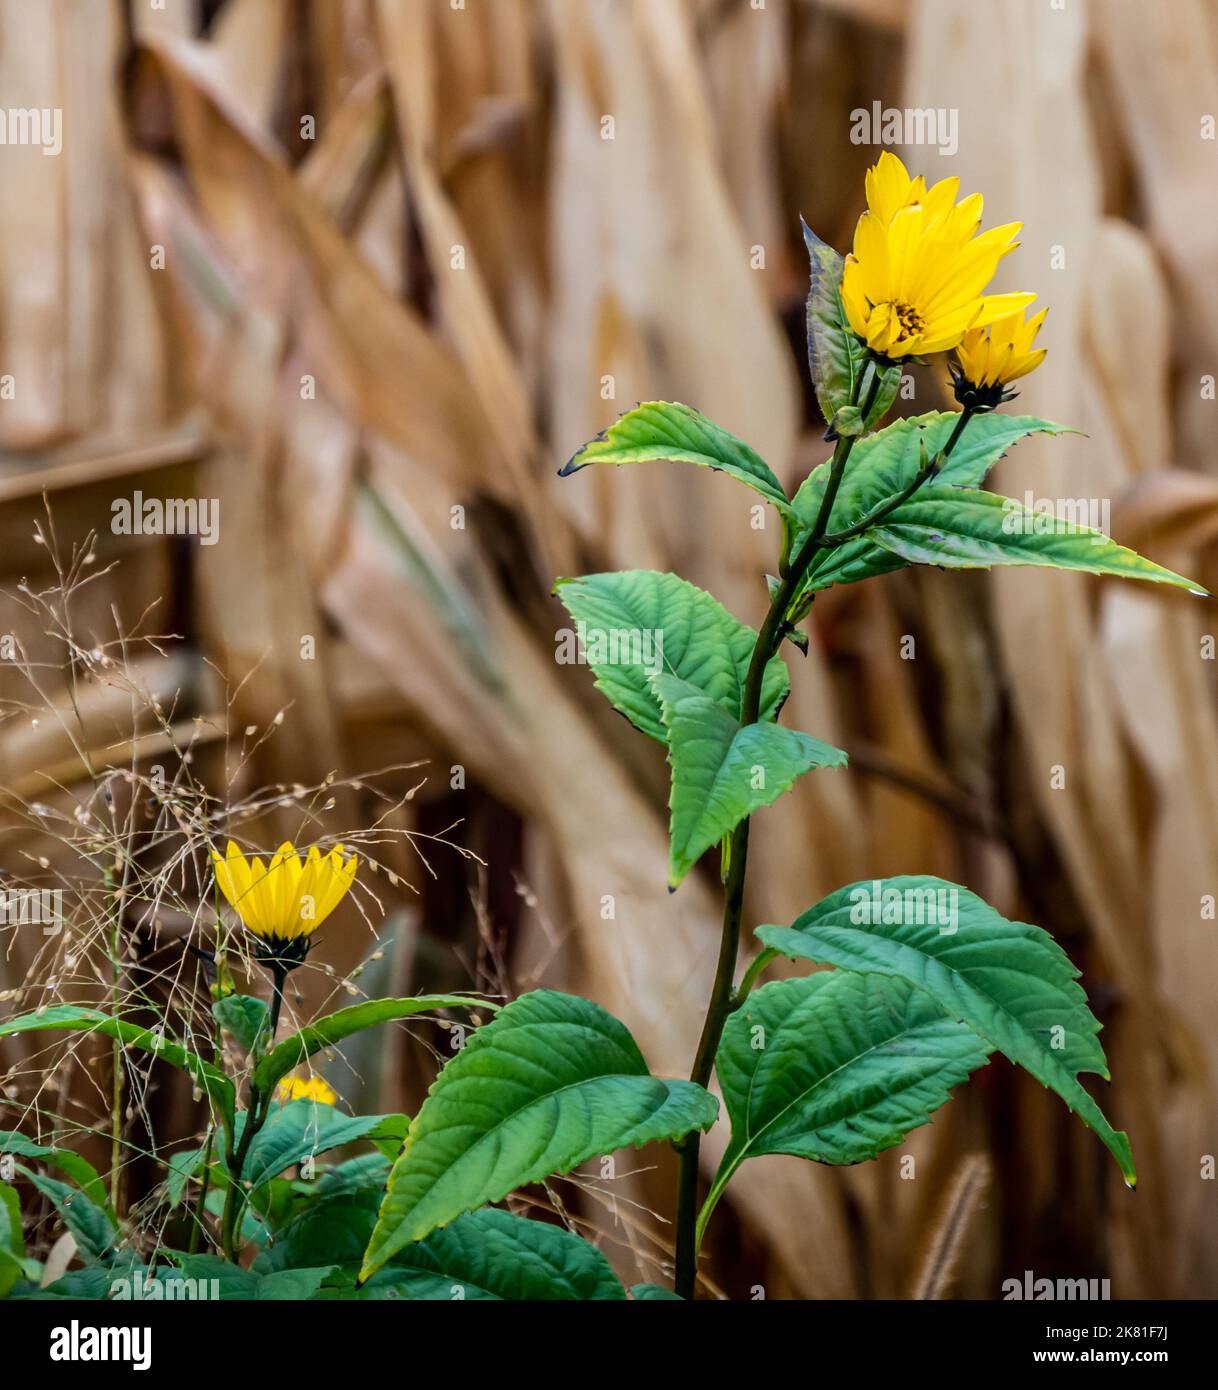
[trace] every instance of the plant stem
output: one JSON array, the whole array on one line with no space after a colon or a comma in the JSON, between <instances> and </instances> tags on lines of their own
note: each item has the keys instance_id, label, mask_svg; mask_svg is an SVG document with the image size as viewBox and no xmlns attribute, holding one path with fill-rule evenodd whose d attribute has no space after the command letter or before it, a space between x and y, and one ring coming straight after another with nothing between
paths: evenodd
<instances>
[{"instance_id":1,"label":"plant stem","mask_svg":"<svg viewBox=\"0 0 1218 1390\"><path fill-rule=\"evenodd\" d=\"M782 638L782 627L790 605L818 549L825 532L854 441L853 437L838 437L833 456L830 475L814 527L789 565L774 594L751 656L742 703L741 725L758 722L764 673ZM732 831L720 950L712 992L690 1079L705 1088L709 1082L722 1030L732 1007L734 977L738 952L748 852L749 820L746 816ZM674 1288L679 1297L693 1299L696 1279L696 1236L700 1134L696 1131L678 1143L679 1175ZM863 415L868 415L879 387L879 372L873 372Z\"/></svg>"},{"instance_id":2,"label":"plant stem","mask_svg":"<svg viewBox=\"0 0 1218 1390\"><path fill-rule=\"evenodd\" d=\"M203 1156L203 1175L196 1208L195 1221L190 1234L188 1253L193 1254L197 1253L200 1240L206 1221L206 1204L210 1186L211 1168L214 1146L215 1132L212 1128L208 1134Z\"/></svg>"},{"instance_id":3,"label":"plant stem","mask_svg":"<svg viewBox=\"0 0 1218 1390\"><path fill-rule=\"evenodd\" d=\"M786 634L787 614L806 576L831 549L876 524L914 494L923 483L936 474L957 443L974 411L964 408L940 454L922 465L913 481L860 521L835 533L828 533L828 524L854 442L854 437L838 437L824 494L814 525L795 557L786 564L751 655L742 702L741 725L753 724L759 720L764 673ZM728 1016L744 1000L775 953L763 952L755 959L735 992L732 985L738 953L748 852L749 820L746 816L734 829L730 842L721 943L713 988L690 1079L705 1088L709 1083L719 1042ZM674 1290L682 1299L694 1298L699 1237L698 1206L698 1165L701 1135L695 1132L675 1145L679 1158L679 1171ZM864 421L870 413L878 391L881 373L873 368L862 413Z\"/></svg>"},{"instance_id":4,"label":"plant stem","mask_svg":"<svg viewBox=\"0 0 1218 1390\"><path fill-rule=\"evenodd\" d=\"M241 1139L234 1153L230 1142L229 1165L229 1187L226 1195L221 1229L222 1248L225 1258L236 1263L238 1250L238 1219L244 1207L244 1193L241 1186L244 1164L253 1140L265 1122L270 1097L263 1095L251 1081L251 1094ZM288 968L278 959L268 963L272 981L272 1001L269 1021L265 1035L267 1049L274 1045L283 1001L283 988Z\"/></svg>"},{"instance_id":5,"label":"plant stem","mask_svg":"<svg viewBox=\"0 0 1218 1390\"><path fill-rule=\"evenodd\" d=\"M111 1208L116 1218L121 1220L122 1180L123 1107L125 1083L124 1051L121 1040L116 1036L112 1044L111 1110L111 1153L109 1179ZM111 964L110 1013L116 1018L120 1013L123 987L122 940L122 900L116 887L114 868L109 866L104 873L104 883L112 915L110 950Z\"/></svg>"}]
</instances>

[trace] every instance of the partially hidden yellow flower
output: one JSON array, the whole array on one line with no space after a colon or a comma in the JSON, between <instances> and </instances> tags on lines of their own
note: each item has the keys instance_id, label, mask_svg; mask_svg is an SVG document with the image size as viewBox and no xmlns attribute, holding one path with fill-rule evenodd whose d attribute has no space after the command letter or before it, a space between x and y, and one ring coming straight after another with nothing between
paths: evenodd
<instances>
[{"instance_id":1,"label":"partially hidden yellow flower","mask_svg":"<svg viewBox=\"0 0 1218 1390\"><path fill-rule=\"evenodd\" d=\"M1028 374L1039 365L1046 355L1045 348L1033 349L1033 342L1047 315L1047 309L1043 309L1026 321L1024 311L1018 311L995 321L988 329L973 328L966 333L957 351L961 376L975 388L1003 386Z\"/></svg>"},{"instance_id":2,"label":"partially hidden yellow flower","mask_svg":"<svg viewBox=\"0 0 1218 1390\"><path fill-rule=\"evenodd\" d=\"M287 1102L303 1099L326 1105L333 1106L337 1099L337 1094L321 1076L314 1076L306 1078L289 1076L281 1080L278 1085L276 1094L279 1101Z\"/></svg>"},{"instance_id":3,"label":"partially hidden yellow flower","mask_svg":"<svg viewBox=\"0 0 1218 1390\"><path fill-rule=\"evenodd\" d=\"M983 202L979 193L954 203L959 180L945 179L927 191L923 179L911 179L900 160L886 151L868 177L868 207L857 224L852 253L846 257L842 285L842 300L851 328L876 354L891 359L948 350L959 345L968 329L986 326L1029 305L1036 296L1030 293L983 295L1001 260L1019 244L1015 239L1022 225L1013 222L979 234Z\"/></svg>"},{"instance_id":4,"label":"partially hidden yellow flower","mask_svg":"<svg viewBox=\"0 0 1218 1390\"><path fill-rule=\"evenodd\" d=\"M341 844L324 856L316 846L311 847L303 861L291 842L284 842L266 864L257 856L247 858L233 841L228 842L225 857L213 850L213 865L218 886L247 929L265 945L264 955L288 961L301 961L308 950L309 938L345 896L355 877L358 861L354 855L345 861Z\"/></svg>"}]
</instances>

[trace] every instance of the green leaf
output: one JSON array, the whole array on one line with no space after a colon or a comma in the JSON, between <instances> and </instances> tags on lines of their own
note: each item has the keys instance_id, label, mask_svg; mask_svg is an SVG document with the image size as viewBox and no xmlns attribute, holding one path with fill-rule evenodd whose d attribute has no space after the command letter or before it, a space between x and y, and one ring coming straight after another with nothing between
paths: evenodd
<instances>
[{"instance_id":1,"label":"green leaf","mask_svg":"<svg viewBox=\"0 0 1218 1390\"><path fill-rule=\"evenodd\" d=\"M917 475L923 454L932 460L945 447L960 420L960 412L933 412L893 422L880 431L855 443L828 522L829 533L849 528L912 482ZM1077 432L1037 417L1005 415L996 411L971 418L934 482L977 488L1010 446L1035 433L1059 435ZM826 462L810 472L791 501L803 529L810 530L816 522L830 469Z\"/></svg>"},{"instance_id":2,"label":"green leaf","mask_svg":"<svg viewBox=\"0 0 1218 1390\"><path fill-rule=\"evenodd\" d=\"M81 1156L68 1149L35 1143L17 1131L0 1130L0 1156L8 1153L19 1157L36 1158L57 1168L79 1186L91 1200L100 1206L106 1206L108 1201L106 1186L94 1166Z\"/></svg>"},{"instance_id":3,"label":"green leaf","mask_svg":"<svg viewBox=\"0 0 1218 1390\"><path fill-rule=\"evenodd\" d=\"M863 382L868 370L868 351L849 326L840 295L845 258L821 240L800 220L810 260L810 290L806 308L809 368L823 418L841 434L848 433L837 423L840 412L863 400L870 385ZM872 428L891 407L900 385L901 367L895 365L881 369L881 381L866 420L859 423L864 428ZM853 415L848 418L853 428Z\"/></svg>"},{"instance_id":4,"label":"green leaf","mask_svg":"<svg viewBox=\"0 0 1218 1390\"><path fill-rule=\"evenodd\" d=\"M70 1271L44 1289L34 1285L22 1290L15 1290L12 1297L32 1301L45 1301L68 1300L75 1301L108 1301L116 1276L111 1266L94 1266Z\"/></svg>"},{"instance_id":5,"label":"green leaf","mask_svg":"<svg viewBox=\"0 0 1218 1390\"><path fill-rule=\"evenodd\" d=\"M230 1127L235 1108L235 1090L229 1078L216 1067L180 1045L148 1029L121 1019L116 1019L91 1008L72 1005L60 1005L0 1022L0 1036L45 1029L93 1032L121 1041L125 1045L139 1048L189 1073L195 1082L220 1108Z\"/></svg>"},{"instance_id":6,"label":"green leaf","mask_svg":"<svg viewBox=\"0 0 1218 1390\"><path fill-rule=\"evenodd\" d=\"M631 1286L630 1292L631 1298L635 1301L685 1301L673 1291L658 1285L650 1283L641 1283Z\"/></svg>"},{"instance_id":7,"label":"green leaf","mask_svg":"<svg viewBox=\"0 0 1218 1390\"><path fill-rule=\"evenodd\" d=\"M455 994L437 994L406 998L371 1000L343 1009L324 1017L285 1039L261 1060L254 1071L254 1083L264 1095L269 1093L279 1080L295 1067L318 1051L362 1030L387 1022L445 1008L482 1008L495 1012L499 1006L489 1001L471 996Z\"/></svg>"},{"instance_id":8,"label":"green leaf","mask_svg":"<svg viewBox=\"0 0 1218 1390\"><path fill-rule=\"evenodd\" d=\"M253 996L233 994L216 1001L211 1008L218 1024L233 1036L246 1053L251 1053L267 1021L268 1008L265 1002Z\"/></svg>"},{"instance_id":9,"label":"green leaf","mask_svg":"<svg viewBox=\"0 0 1218 1390\"><path fill-rule=\"evenodd\" d=\"M214 1255L180 1255L181 1277L207 1287L214 1281L220 1301L307 1301L314 1297L335 1267L331 1265L310 1269L295 1268L263 1274L241 1268ZM164 1284L177 1281L178 1277L171 1273L158 1273L158 1281Z\"/></svg>"},{"instance_id":10,"label":"green leaf","mask_svg":"<svg viewBox=\"0 0 1218 1390\"><path fill-rule=\"evenodd\" d=\"M833 433L838 436L856 438L862 434L865 427L861 407L852 405L847 405L840 408L833 418L832 423Z\"/></svg>"},{"instance_id":11,"label":"green leaf","mask_svg":"<svg viewBox=\"0 0 1218 1390\"><path fill-rule=\"evenodd\" d=\"M1103 1141L1117 1161L1130 1187L1136 1180L1127 1134L1114 1130L1076 1076L1081 1070L1109 1076L1099 1037L1100 1025L1090 1011L1074 965L1047 932L1033 925L1008 921L969 890L933 877L909 876L852 884L835 892L786 927L766 924L756 930L763 943L785 955L851 970L898 977L926 991L954 1018L967 1024L991 1045L1057 1093Z\"/></svg>"},{"instance_id":12,"label":"green leaf","mask_svg":"<svg viewBox=\"0 0 1218 1390\"><path fill-rule=\"evenodd\" d=\"M15 1188L6 1182L0 1182L0 1251L6 1252L22 1260L26 1251L19 1197Z\"/></svg>"},{"instance_id":13,"label":"green leaf","mask_svg":"<svg viewBox=\"0 0 1218 1390\"><path fill-rule=\"evenodd\" d=\"M661 674L652 682L660 698L669 739L669 761L672 769L669 888L677 887L704 852L720 842L745 816L777 800L804 773L818 767L842 767L847 760L845 752L810 736L769 722L743 726L716 702L685 680Z\"/></svg>"},{"instance_id":14,"label":"green leaf","mask_svg":"<svg viewBox=\"0 0 1218 1390\"><path fill-rule=\"evenodd\" d=\"M112 1217L76 1188L18 1165L38 1190L52 1202L65 1226L74 1238L79 1251L89 1261L105 1261L112 1255L116 1230Z\"/></svg>"},{"instance_id":15,"label":"green leaf","mask_svg":"<svg viewBox=\"0 0 1218 1390\"><path fill-rule=\"evenodd\" d=\"M699 1235L728 1181L745 1159L767 1154L788 1154L827 1164L851 1164L870 1159L900 1141L949 1098L950 1090L986 1061L990 1049L970 1026L953 1020L930 995L897 978L837 971L770 983L755 991L726 1022L715 1066L733 1133L699 1219Z\"/></svg>"},{"instance_id":16,"label":"green leaf","mask_svg":"<svg viewBox=\"0 0 1218 1390\"><path fill-rule=\"evenodd\" d=\"M7 1183L0 1181L0 1299L6 1298L17 1283L23 1277L26 1251L19 1198L15 1189Z\"/></svg>"},{"instance_id":17,"label":"green leaf","mask_svg":"<svg viewBox=\"0 0 1218 1390\"><path fill-rule=\"evenodd\" d=\"M404 1247L357 1291L353 1288L361 1257L376 1222L376 1194L365 1193L316 1201L291 1221L272 1249L256 1258L257 1273L332 1260L341 1261L336 1284L349 1280L348 1291L332 1295L374 1300L526 1299L530 1300L623 1299L623 1290L603 1255L594 1247L560 1227L524 1219L490 1207L457 1217L450 1225Z\"/></svg>"},{"instance_id":18,"label":"green leaf","mask_svg":"<svg viewBox=\"0 0 1218 1390\"><path fill-rule=\"evenodd\" d=\"M265 1124L254 1138L245 1159L242 1176L255 1188L287 1169L309 1158L364 1137L382 1121L382 1116L351 1116L309 1099L300 1099L273 1106Z\"/></svg>"},{"instance_id":19,"label":"green leaf","mask_svg":"<svg viewBox=\"0 0 1218 1390\"><path fill-rule=\"evenodd\" d=\"M844 327L845 318L840 298L840 287L844 265L843 257L816 236L801 218L801 225L810 260L810 290L806 306L806 322L810 373L822 414L827 423L832 422L838 411L856 399L859 376L858 358L851 345L852 334Z\"/></svg>"},{"instance_id":20,"label":"green leaf","mask_svg":"<svg viewBox=\"0 0 1218 1390\"><path fill-rule=\"evenodd\" d=\"M661 706L649 679L663 670L693 684L738 719L740 715L745 683L757 632L740 622L706 592L672 574L635 570L591 575L558 581L554 590L580 628L585 658L596 675L596 687L642 732L662 743L666 741ZM783 659L775 655L768 664L763 682L761 715L764 720L775 720L789 690L789 676Z\"/></svg>"},{"instance_id":21,"label":"green leaf","mask_svg":"<svg viewBox=\"0 0 1218 1390\"><path fill-rule=\"evenodd\" d=\"M588 1242L558 1226L518 1217L492 1207L458 1217L451 1225L405 1247L361 1288L360 1297L374 1299L556 1301L625 1300L625 1292L604 1255Z\"/></svg>"},{"instance_id":22,"label":"green leaf","mask_svg":"<svg viewBox=\"0 0 1218 1390\"><path fill-rule=\"evenodd\" d=\"M955 568L988 568L994 565L1030 565L1165 583L1203 595L1207 592L1198 584L1158 565L1108 539L1102 532L1067 524L1036 514L1017 501L981 491L930 484L866 533L872 541L905 561Z\"/></svg>"},{"instance_id":23,"label":"green leaf","mask_svg":"<svg viewBox=\"0 0 1218 1390\"><path fill-rule=\"evenodd\" d=\"M439 1074L412 1125L390 1178L375 1230L364 1259L363 1277L369 1277L407 1243L420 1239L465 1212L499 1200L521 1186L570 1171L589 1157L709 1128L717 1113L717 1101L696 1084L654 1078L626 1027L591 1001L540 989L521 996L477 1032Z\"/></svg>"},{"instance_id":24,"label":"green leaf","mask_svg":"<svg viewBox=\"0 0 1218 1390\"><path fill-rule=\"evenodd\" d=\"M375 1224L377 1209L383 1194L379 1191L364 1189L326 1197L318 1197L307 1203L277 1236L273 1245L255 1258L252 1268L259 1273L292 1268L310 1268L332 1263L338 1266L358 1269Z\"/></svg>"},{"instance_id":25,"label":"green leaf","mask_svg":"<svg viewBox=\"0 0 1218 1390\"><path fill-rule=\"evenodd\" d=\"M363 1191L375 1193L378 1197L384 1189L391 1166L391 1159L380 1152L359 1155L324 1171L316 1181L316 1192L318 1197L334 1197Z\"/></svg>"},{"instance_id":26,"label":"green leaf","mask_svg":"<svg viewBox=\"0 0 1218 1390\"><path fill-rule=\"evenodd\" d=\"M625 414L572 457L559 474L564 477L592 464L631 464L656 461L684 462L721 471L747 485L786 515L791 513L790 504L778 479L762 458L749 446L689 406L680 403L645 402Z\"/></svg>"},{"instance_id":27,"label":"green leaf","mask_svg":"<svg viewBox=\"0 0 1218 1390\"><path fill-rule=\"evenodd\" d=\"M872 406L865 419L865 429L872 430L887 413L895 400L901 385L902 367L896 364L887 367L877 368L872 367L880 372L880 381ZM856 371L861 373L866 362L867 352L860 340L851 333L849 341L856 365ZM865 383L863 387L864 394L870 389L870 383ZM845 326L845 316L843 311L843 323Z\"/></svg>"},{"instance_id":28,"label":"green leaf","mask_svg":"<svg viewBox=\"0 0 1218 1390\"><path fill-rule=\"evenodd\" d=\"M166 1188L171 1209L179 1204L190 1180L201 1166L206 1149L201 1147L180 1151L170 1156L167 1166Z\"/></svg>"},{"instance_id":29,"label":"green leaf","mask_svg":"<svg viewBox=\"0 0 1218 1390\"><path fill-rule=\"evenodd\" d=\"M931 412L921 416L895 421L883 430L859 441L854 447L828 522L828 533L842 531L860 521L915 480L923 457L934 458L946 445L960 418L959 412ZM1033 433L1057 434L1074 433L1066 427L1031 416L1011 416L995 412L972 417L933 484L979 485L1010 446ZM824 552L800 592L819 591L833 584L848 584L903 568L906 561L864 535ZM815 525L830 470L826 462L812 471L797 491L792 503L800 522L794 546Z\"/></svg>"}]
</instances>

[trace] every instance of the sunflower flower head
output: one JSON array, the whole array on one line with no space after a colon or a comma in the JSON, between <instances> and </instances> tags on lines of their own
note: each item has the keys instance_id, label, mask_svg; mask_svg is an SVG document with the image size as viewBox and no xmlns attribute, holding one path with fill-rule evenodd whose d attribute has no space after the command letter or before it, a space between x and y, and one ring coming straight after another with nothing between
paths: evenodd
<instances>
[{"instance_id":1,"label":"sunflower flower head","mask_svg":"<svg viewBox=\"0 0 1218 1390\"><path fill-rule=\"evenodd\" d=\"M954 206L960 179L953 177L942 180L928 189L923 176L911 177L901 159L889 151L884 151L865 177L865 188L868 210L885 223L890 223L897 213L907 207L921 205L933 217L945 212Z\"/></svg>"},{"instance_id":2,"label":"sunflower flower head","mask_svg":"<svg viewBox=\"0 0 1218 1390\"><path fill-rule=\"evenodd\" d=\"M257 856L248 857L230 840L224 856L213 850L213 864L217 885L246 928L258 939L260 958L290 967L301 962L307 953L312 935L347 893L355 877L358 861L355 855L345 860L341 844L325 855L314 845L303 860L291 842L284 842L266 864Z\"/></svg>"},{"instance_id":3,"label":"sunflower flower head","mask_svg":"<svg viewBox=\"0 0 1218 1390\"><path fill-rule=\"evenodd\" d=\"M1033 347L1034 340L1047 315L1047 309L1043 309L1029 320L1021 310L995 321L989 328L973 328L967 332L957 350L958 361L951 366L956 399L964 406L977 410L989 410L1018 394L1008 388L1008 384L1032 372L1046 356L1046 349Z\"/></svg>"},{"instance_id":4,"label":"sunflower flower head","mask_svg":"<svg viewBox=\"0 0 1218 1390\"><path fill-rule=\"evenodd\" d=\"M318 1104L333 1106L337 1099L337 1094L321 1076L312 1076L307 1078L291 1076L283 1078L278 1084L276 1094L278 1100L285 1103L301 1099L310 1100Z\"/></svg>"},{"instance_id":5,"label":"sunflower flower head","mask_svg":"<svg viewBox=\"0 0 1218 1390\"><path fill-rule=\"evenodd\" d=\"M851 328L876 356L889 361L956 348L970 328L983 328L1026 307L1036 297L1029 293L984 295L1000 261L1018 245L1016 238L1022 224L1009 223L981 234L982 197L977 193L955 203L958 180L946 179L927 190L922 178L911 179L900 160L887 151L867 176L868 207L857 223L852 252L846 258L841 289L843 304Z\"/></svg>"}]
</instances>

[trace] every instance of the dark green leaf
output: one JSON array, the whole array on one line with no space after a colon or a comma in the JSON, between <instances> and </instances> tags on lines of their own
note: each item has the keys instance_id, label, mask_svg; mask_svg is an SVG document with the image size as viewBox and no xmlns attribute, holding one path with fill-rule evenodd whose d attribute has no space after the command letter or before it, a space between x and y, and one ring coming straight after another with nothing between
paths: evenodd
<instances>
[{"instance_id":1,"label":"dark green leaf","mask_svg":"<svg viewBox=\"0 0 1218 1390\"><path fill-rule=\"evenodd\" d=\"M753 489L779 510L790 514L790 504L780 483L765 461L749 446L687 405L667 402L645 402L625 414L577 453L559 473L564 477L592 464L630 464L654 461L686 462L724 472Z\"/></svg>"},{"instance_id":2,"label":"dark green leaf","mask_svg":"<svg viewBox=\"0 0 1218 1390\"><path fill-rule=\"evenodd\" d=\"M316 1191L319 1197L331 1197L364 1191L374 1192L378 1196L384 1189L392 1161L381 1152L358 1155L323 1172L317 1180Z\"/></svg>"},{"instance_id":3,"label":"dark green leaf","mask_svg":"<svg viewBox=\"0 0 1218 1390\"><path fill-rule=\"evenodd\" d=\"M494 1208L485 1208L457 1218L449 1226L403 1248L360 1289L360 1297L380 1299L553 1301L624 1300L625 1291L602 1252L561 1227L514 1216Z\"/></svg>"},{"instance_id":4,"label":"dark green leaf","mask_svg":"<svg viewBox=\"0 0 1218 1390\"><path fill-rule=\"evenodd\" d=\"M1022 565L1046 567L1164 583L1205 595L1206 591L1197 583L1157 565L1095 531L1040 516L1014 500L983 491L929 484L866 534L874 542L906 562L958 568L986 568L996 565Z\"/></svg>"},{"instance_id":5,"label":"dark green leaf","mask_svg":"<svg viewBox=\"0 0 1218 1390\"><path fill-rule=\"evenodd\" d=\"M201 1166L206 1149L200 1147L181 1151L170 1156L167 1166L166 1188L171 1208L176 1207L181 1200L190 1180Z\"/></svg>"},{"instance_id":6,"label":"dark green leaf","mask_svg":"<svg viewBox=\"0 0 1218 1390\"><path fill-rule=\"evenodd\" d=\"M52 1202L65 1226L73 1237L82 1256L91 1261L106 1261L113 1252L116 1230L111 1216L76 1188L18 1165L38 1190Z\"/></svg>"},{"instance_id":7,"label":"dark green leaf","mask_svg":"<svg viewBox=\"0 0 1218 1390\"><path fill-rule=\"evenodd\" d=\"M821 241L801 219L803 233L810 260L810 290L806 307L807 338L810 373L822 414L827 423L832 422L838 411L856 400L859 381L859 360L852 346L853 335L843 326L845 319L840 298L844 259L833 248Z\"/></svg>"},{"instance_id":8,"label":"dark green leaf","mask_svg":"<svg viewBox=\"0 0 1218 1390\"><path fill-rule=\"evenodd\" d=\"M441 1071L414 1121L393 1171L362 1271L368 1278L399 1250L466 1212L497 1201L521 1186L570 1171L588 1158L710 1127L718 1110L714 1098L691 1082L654 1079L627 1028L601 1008L586 1000L542 989L521 996L472 1037L461 1052Z\"/></svg>"},{"instance_id":9,"label":"dark green leaf","mask_svg":"<svg viewBox=\"0 0 1218 1390\"><path fill-rule=\"evenodd\" d=\"M232 1035L246 1053L252 1052L255 1044L267 1021L268 1009L264 1001L249 995L233 994L217 1000L212 1007L214 1016L219 1024Z\"/></svg>"},{"instance_id":10,"label":"dark green leaf","mask_svg":"<svg viewBox=\"0 0 1218 1390\"><path fill-rule=\"evenodd\" d=\"M830 534L852 527L908 486L916 478L923 456L934 459L946 445L960 419L959 412L931 412L918 417L895 421L878 433L862 439L854 446L826 528ZM1004 415L996 412L972 417L935 482L977 486L1011 445L1034 433L1057 435L1074 431L1036 417ZM825 552L817 561L802 591L819 591L833 584L851 583L903 568L906 561L864 535ZM829 464L823 464L811 471L792 501L801 523L794 545L815 525L829 474Z\"/></svg>"},{"instance_id":11,"label":"dark green leaf","mask_svg":"<svg viewBox=\"0 0 1218 1390\"><path fill-rule=\"evenodd\" d=\"M245 1159L243 1178L255 1187L304 1160L364 1137L380 1123L382 1116L348 1116L329 1105L319 1104L307 1098L273 1105L266 1123L253 1140Z\"/></svg>"},{"instance_id":12,"label":"dark green leaf","mask_svg":"<svg viewBox=\"0 0 1218 1390\"><path fill-rule=\"evenodd\" d=\"M210 1286L214 1284L219 1301L308 1301L317 1294L326 1278L333 1271L334 1265L307 1269L296 1268L262 1274L247 1270L212 1255L189 1255L180 1257L181 1275L163 1271L157 1278L164 1285L189 1279L197 1288L208 1290L200 1297L211 1297ZM175 1297L185 1297L183 1293L175 1293Z\"/></svg>"},{"instance_id":13,"label":"dark green leaf","mask_svg":"<svg viewBox=\"0 0 1218 1390\"><path fill-rule=\"evenodd\" d=\"M700 1232L726 1184L744 1159L766 1154L788 1154L831 1165L863 1162L898 1143L948 1099L950 1090L986 1061L990 1048L969 1025L953 1020L931 996L898 978L834 971L768 984L755 991L726 1022L715 1066L732 1126L732 1136L698 1222Z\"/></svg>"},{"instance_id":14,"label":"dark green leaf","mask_svg":"<svg viewBox=\"0 0 1218 1390\"><path fill-rule=\"evenodd\" d=\"M1052 937L1040 927L1008 920L966 888L927 876L908 876L849 885L829 896L787 927L768 925L756 929L759 939L782 954L855 971L899 977L927 992L954 1018L967 1024L991 1045L1053 1090L1096 1132L1115 1157L1131 1187L1136 1180L1127 1134L1114 1130L1076 1076L1081 1070L1109 1076L1099 1037L1100 1025L1090 1012L1074 966Z\"/></svg>"},{"instance_id":15,"label":"dark green leaf","mask_svg":"<svg viewBox=\"0 0 1218 1390\"><path fill-rule=\"evenodd\" d=\"M737 620L713 596L672 574L634 570L559 580L554 590L581 629L586 660L596 674L596 686L640 730L663 744L667 739L659 700L651 686L651 677L663 671L690 682L739 719L744 687L757 633ZM789 689L789 676L783 659L775 655L768 664L763 683L761 717L775 720Z\"/></svg>"},{"instance_id":16,"label":"dark green leaf","mask_svg":"<svg viewBox=\"0 0 1218 1390\"><path fill-rule=\"evenodd\" d=\"M232 1082L217 1068L192 1052L148 1029L124 1020L115 1019L92 1008L62 1004L0 1022L0 1036L46 1029L94 1032L143 1050L189 1073L200 1088L220 1106L227 1122L231 1124L235 1105L235 1092Z\"/></svg>"},{"instance_id":17,"label":"dark green leaf","mask_svg":"<svg viewBox=\"0 0 1218 1390\"><path fill-rule=\"evenodd\" d=\"M669 761L672 769L669 886L676 888L703 853L726 837L740 821L759 808L773 803L804 773L818 767L843 767L847 760L845 752L810 736L769 722L743 726L724 709L696 687L674 676L660 675L652 683L661 700L669 741Z\"/></svg>"},{"instance_id":18,"label":"dark green leaf","mask_svg":"<svg viewBox=\"0 0 1218 1390\"><path fill-rule=\"evenodd\" d=\"M407 998L370 1000L338 1011L319 1020L290 1036L268 1053L255 1068L254 1082L263 1094L268 1094L282 1077L316 1052L360 1031L379 1024L445 1008L474 1008L495 1011L498 1005L476 997L456 994L438 994Z\"/></svg>"},{"instance_id":19,"label":"dark green leaf","mask_svg":"<svg viewBox=\"0 0 1218 1390\"><path fill-rule=\"evenodd\" d=\"M100 1206L106 1206L108 1198L105 1185L94 1166L81 1156L66 1148L41 1145L30 1140L17 1131L0 1131L0 1155L7 1153L20 1157L39 1159L57 1168L79 1186L91 1200Z\"/></svg>"}]
</instances>

